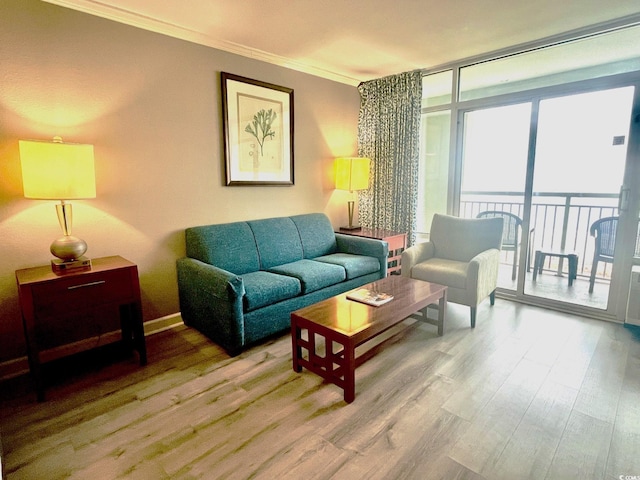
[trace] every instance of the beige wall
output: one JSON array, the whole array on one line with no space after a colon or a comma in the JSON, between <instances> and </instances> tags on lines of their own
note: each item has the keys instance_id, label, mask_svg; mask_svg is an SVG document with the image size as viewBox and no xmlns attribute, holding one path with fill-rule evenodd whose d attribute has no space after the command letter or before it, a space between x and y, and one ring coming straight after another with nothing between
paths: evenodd
<instances>
[{"instance_id":1,"label":"beige wall","mask_svg":"<svg viewBox=\"0 0 640 480\"><path fill-rule=\"evenodd\" d=\"M0 5L0 238L3 246L0 261L0 362L25 355L14 270L49 263L48 246L60 233L53 202L23 199L18 148L18 139L49 139L58 134L66 141L95 145L97 199L74 202L74 234L88 241L88 257L121 255L139 265L145 321L175 314L179 310L174 260L184 254L183 228L195 225L321 211L328 214L335 226L346 222L346 199L341 192L334 192L331 171L334 156L356 154L359 96L356 88L102 19L34 0L1 0ZM291 187L225 187L224 180L220 88L221 70L295 89L295 185Z\"/></svg>"}]
</instances>

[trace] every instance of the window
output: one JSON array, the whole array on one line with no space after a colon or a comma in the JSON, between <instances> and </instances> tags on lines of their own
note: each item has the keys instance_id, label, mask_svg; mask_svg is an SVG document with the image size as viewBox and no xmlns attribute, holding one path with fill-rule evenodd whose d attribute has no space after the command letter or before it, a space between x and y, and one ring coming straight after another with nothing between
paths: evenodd
<instances>
[{"instance_id":1,"label":"window","mask_svg":"<svg viewBox=\"0 0 640 480\"><path fill-rule=\"evenodd\" d=\"M447 213L447 196L449 177L449 150L451 122L451 114L450 105L452 100L453 84L453 70L448 70L423 77L423 96L422 103L423 109L421 131L419 182L417 225L418 240L425 239L434 213Z\"/></svg>"},{"instance_id":2,"label":"window","mask_svg":"<svg viewBox=\"0 0 640 480\"><path fill-rule=\"evenodd\" d=\"M640 70L640 25L554 45L467 66L460 68L460 101L465 101L538 88L569 83L571 82Z\"/></svg>"}]
</instances>

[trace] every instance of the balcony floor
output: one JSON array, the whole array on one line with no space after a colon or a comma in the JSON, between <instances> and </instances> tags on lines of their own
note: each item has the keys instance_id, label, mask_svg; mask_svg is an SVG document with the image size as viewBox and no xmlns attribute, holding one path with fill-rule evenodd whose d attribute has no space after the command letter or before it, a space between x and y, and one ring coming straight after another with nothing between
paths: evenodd
<instances>
[{"instance_id":1,"label":"balcony floor","mask_svg":"<svg viewBox=\"0 0 640 480\"><path fill-rule=\"evenodd\" d=\"M556 272L545 270L542 274L538 274L534 284L532 271L526 274L525 283L525 294L586 306L604 310L607 306L607 300L610 282L596 279L593 293L589 294L589 277L579 275L570 288L568 284L568 279L566 275L558 276ZM512 265L501 263L499 272L498 287L516 291L516 280L512 280Z\"/></svg>"}]
</instances>

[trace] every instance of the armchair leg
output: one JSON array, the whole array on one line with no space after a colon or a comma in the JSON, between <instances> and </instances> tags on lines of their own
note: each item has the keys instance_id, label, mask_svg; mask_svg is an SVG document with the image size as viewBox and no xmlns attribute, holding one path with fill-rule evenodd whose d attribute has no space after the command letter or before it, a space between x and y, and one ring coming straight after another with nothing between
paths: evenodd
<instances>
[{"instance_id":1,"label":"armchair leg","mask_svg":"<svg viewBox=\"0 0 640 480\"><path fill-rule=\"evenodd\" d=\"M477 307L470 307L470 312L471 328L475 328L476 322L476 315Z\"/></svg>"},{"instance_id":2,"label":"armchair leg","mask_svg":"<svg viewBox=\"0 0 640 480\"><path fill-rule=\"evenodd\" d=\"M495 303L495 290L491 292L489 296L490 300L490 304L492 307Z\"/></svg>"},{"instance_id":3,"label":"armchair leg","mask_svg":"<svg viewBox=\"0 0 640 480\"><path fill-rule=\"evenodd\" d=\"M589 290L588 290L590 294L593 293L595 281L596 273L598 263L599 262L595 261L593 263L592 270L590 275Z\"/></svg>"}]
</instances>

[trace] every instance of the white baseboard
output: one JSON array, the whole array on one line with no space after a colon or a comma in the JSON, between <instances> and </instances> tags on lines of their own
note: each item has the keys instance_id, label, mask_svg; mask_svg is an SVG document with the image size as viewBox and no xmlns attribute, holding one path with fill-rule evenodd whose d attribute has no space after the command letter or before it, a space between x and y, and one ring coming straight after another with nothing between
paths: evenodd
<instances>
[{"instance_id":1,"label":"white baseboard","mask_svg":"<svg viewBox=\"0 0 640 480\"><path fill-rule=\"evenodd\" d=\"M171 329L183 325L183 322L180 313L177 313L148 321L143 323L145 337ZM29 373L28 358L25 356L17 358L8 360L0 363L0 381L5 380ZM55 357L57 357L56 352L64 350L65 346L53 348L51 353ZM111 332L108 334L104 334L103 336L119 335L119 332Z\"/></svg>"},{"instance_id":2,"label":"white baseboard","mask_svg":"<svg viewBox=\"0 0 640 480\"><path fill-rule=\"evenodd\" d=\"M178 313L162 317L152 320L143 323L144 328L145 336L149 336L170 329L175 328L184 324L180 313Z\"/></svg>"}]
</instances>

